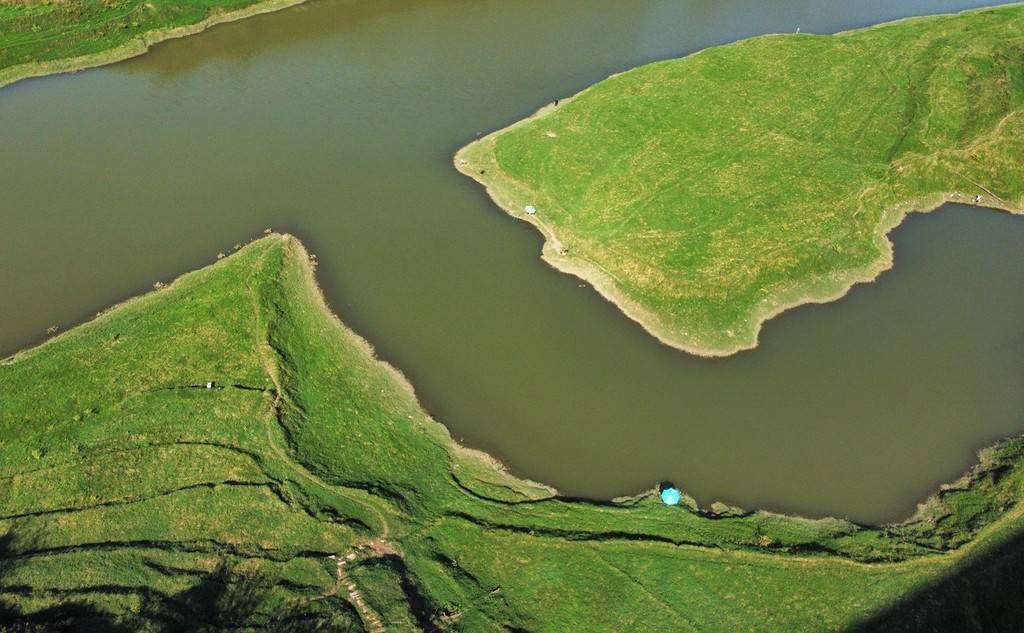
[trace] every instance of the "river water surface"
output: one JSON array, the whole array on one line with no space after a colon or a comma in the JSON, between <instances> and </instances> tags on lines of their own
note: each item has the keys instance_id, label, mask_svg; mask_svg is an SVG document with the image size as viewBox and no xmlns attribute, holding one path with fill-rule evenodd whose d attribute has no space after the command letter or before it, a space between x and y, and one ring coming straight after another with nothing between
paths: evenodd
<instances>
[{"instance_id":1,"label":"river water surface","mask_svg":"<svg viewBox=\"0 0 1024 633\"><path fill-rule=\"evenodd\" d=\"M927 0L902 2L578 0L319 0L297 8L220 27L198 36L161 45L143 58L79 74L26 81L0 90L0 355L37 341L50 324L72 325L101 308L195 267L269 227L296 232L319 257L321 282L336 312L409 376L429 410L469 444L492 452L526 476L553 484L567 494L604 498L645 489L667 477L706 503L718 499L753 507L876 521L906 516L921 497L971 464L975 449L1024 428L1024 256L1024 219L960 206L913 218L895 233L897 268L832 305L801 307L766 324L760 348L726 359L702 360L662 346L578 280L549 269L539 260L540 236L495 208L480 188L450 167L456 148L616 71L764 32L832 32L910 15L965 9L978 2Z\"/></svg>"}]
</instances>

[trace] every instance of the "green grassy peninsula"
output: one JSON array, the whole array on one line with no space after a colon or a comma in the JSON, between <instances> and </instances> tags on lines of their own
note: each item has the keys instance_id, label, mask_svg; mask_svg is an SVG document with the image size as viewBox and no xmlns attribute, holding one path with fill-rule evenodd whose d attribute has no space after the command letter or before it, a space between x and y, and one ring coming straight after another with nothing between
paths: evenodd
<instances>
[{"instance_id":1,"label":"green grassy peninsula","mask_svg":"<svg viewBox=\"0 0 1024 633\"><path fill-rule=\"evenodd\" d=\"M607 503L563 498L545 486L513 478L485 455L460 447L419 406L409 385L328 311L313 280L314 265L298 240L273 234L200 271L108 311L88 323L0 363L0 630L179 631L755 631L916 630L920 624L956 624L964 632L1018 624L1022 614L1024 442L1012 439L985 451L974 470L927 501L909 522L869 528L836 519L810 520L720 506L698 511L689 500L668 508L651 492Z\"/></svg>"},{"instance_id":2,"label":"green grassy peninsula","mask_svg":"<svg viewBox=\"0 0 1024 633\"><path fill-rule=\"evenodd\" d=\"M792 306L837 299L855 283L869 281L892 264L891 244L885 236L910 210L928 211L949 200L1021 212L1024 199L1024 7L1016 5L959 14L906 20L831 36L800 34L764 36L623 72L545 108L532 117L474 142L456 154L456 167L484 185L497 203L513 215L534 223L547 238L543 256L554 267L581 276L662 341L698 355L724 355L755 346L762 321Z\"/></svg>"}]
</instances>

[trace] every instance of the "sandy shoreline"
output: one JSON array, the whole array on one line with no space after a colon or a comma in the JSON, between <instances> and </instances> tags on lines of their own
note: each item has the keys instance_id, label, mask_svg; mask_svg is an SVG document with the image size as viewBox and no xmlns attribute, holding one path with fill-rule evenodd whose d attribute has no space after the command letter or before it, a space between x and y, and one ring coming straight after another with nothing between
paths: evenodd
<instances>
[{"instance_id":1,"label":"sandy shoreline","mask_svg":"<svg viewBox=\"0 0 1024 633\"><path fill-rule=\"evenodd\" d=\"M121 46L98 53L69 58L27 63L0 69L0 88L24 79L71 72L102 66L145 54L153 46L161 42L197 34L219 24L237 21L248 17L276 11L301 4L308 0L265 0L244 8L233 11L214 10L207 18L192 24L152 30L143 33Z\"/></svg>"}]
</instances>

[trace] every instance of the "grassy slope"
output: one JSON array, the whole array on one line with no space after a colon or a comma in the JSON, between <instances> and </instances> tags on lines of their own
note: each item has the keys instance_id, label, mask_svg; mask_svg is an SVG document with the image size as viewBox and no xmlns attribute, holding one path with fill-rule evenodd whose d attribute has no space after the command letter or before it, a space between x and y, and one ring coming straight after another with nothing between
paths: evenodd
<instances>
[{"instance_id":1,"label":"grassy slope","mask_svg":"<svg viewBox=\"0 0 1024 633\"><path fill-rule=\"evenodd\" d=\"M618 74L515 125L465 147L456 157L457 168L486 185L493 198L511 214L534 222L549 237L543 256L556 267L582 276L663 341L694 353L720 355L755 346L761 322L783 309L803 302L832 300L891 265L891 245L884 236L910 209L929 210L948 200L969 202L979 194L983 205L1019 212L1024 209L1024 6L1012 6L954 15L912 19L832 36L776 35L759 37ZM529 203L540 211L531 219L522 210Z\"/></svg>"},{"instance_id":2,"label":"grassy slope","mask_svg":"<svg viewBox=\"0 0 1024 633\"><path fill-rule=\"evenodd\" d=\"M0 0L0 87L23 78L76 70L105 64L142 54L153 44L167 39L197 33L213 25L298 4L305 0L107 0L100 2L89 0L65 0L54 2L35 0Z\"/></svg>"},{"instance_id":3,"label":"grassy slope","mask_svg":"<svg viewBox=\"0 0 1024 633\"><path fill-rule=\"evenodd\" d=\"M382 622L397 630L438 627L456 630L833 630L862 620L978 560L1022 535L1022 441L1007 442L985 452L976 470L940 494L906 524L871 529L836 520L811 521L763 513L705 513L661 506L652 492L605 505L562 499L542 486L513 479L480 455L461 448L420 408L407 384L325 309L302 245L290 237L270 236L217 263L0 364L0 626L26 617L38 621L87 623L100 629L213 630L239 625L248 630L378 630ZM974 604L981 591L961 582L955 592L938 589L944 605ZM984 576L991 580L1020 577L1017 568Z\"/></svg>"}]
</instances>

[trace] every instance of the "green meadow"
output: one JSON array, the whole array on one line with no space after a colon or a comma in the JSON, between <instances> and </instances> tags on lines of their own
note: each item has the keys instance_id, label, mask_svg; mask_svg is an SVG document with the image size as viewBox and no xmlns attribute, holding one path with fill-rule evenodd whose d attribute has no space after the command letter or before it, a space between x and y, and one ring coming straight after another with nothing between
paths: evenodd
<instances>
[{"instance_id":1,"label":"green meadow","mask_svg":"<svg viewBox=\"0 0 1024 633\"><path fill-rule=\"evenodd\" d=\"M789 34L758 37L620 73L460 150L456 167L486 186L493 199L511 214L533 223L547 236L544 258L557 268L583 277L665 343L702 355L724 355L755 346L762 321L789 307L839 298L855 283L872 280L892 263L891 244L884 235L910 211L928 211L950 200L1021 212L1024 205L1024 6L1014 5L950 15L912 19L834 35Z\"/></svg>"},{"instance_id":2,"label":"green meadow","mask_svg":"<svg viewBox=\"0 0 1024 633\"><path fill-rule=\"evenodd\" d=\"M1010 439L982 452L978 465L960 481L943 488L904 523L871 528L836 519L811 520L727 507L664 506L653 489L607 503L565 498L543 485L516 479L484 455L461 447L420 407L409 385L327 309L313 278L315 263L295 238L273 234L169 285L118 306L78 327L0 363L0 630L219 631L436 630L481 631L738 631L912 630L920 621L961 622L963 631L986 630L1021 614L1020 589L1024 441Z\"/></svg>"}]
</instances>

